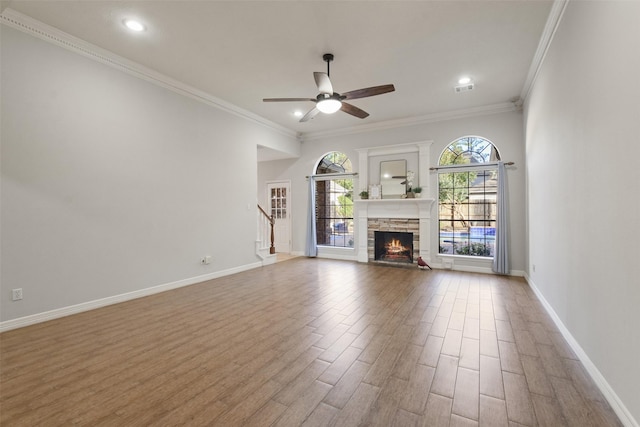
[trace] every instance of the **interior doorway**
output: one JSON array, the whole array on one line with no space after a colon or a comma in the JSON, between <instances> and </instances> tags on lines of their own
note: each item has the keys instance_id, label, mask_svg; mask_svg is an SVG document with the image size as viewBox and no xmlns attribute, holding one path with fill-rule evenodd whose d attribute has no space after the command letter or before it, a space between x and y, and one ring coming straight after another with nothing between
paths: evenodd
<instances>
[{"instance_id":1,"label":"interior doorway","mask_svg":"<svg viewBox=\"0 0 640 427\"><path fill-rule=\"evenodd\" d=\"M275 221L274 228L274 245L277 253L291 253L291 214L290 191L290 181L279 181L277 182L271 182L267 183L267 196L269 213L273 216Z\"/></svg>"}]
</instances>

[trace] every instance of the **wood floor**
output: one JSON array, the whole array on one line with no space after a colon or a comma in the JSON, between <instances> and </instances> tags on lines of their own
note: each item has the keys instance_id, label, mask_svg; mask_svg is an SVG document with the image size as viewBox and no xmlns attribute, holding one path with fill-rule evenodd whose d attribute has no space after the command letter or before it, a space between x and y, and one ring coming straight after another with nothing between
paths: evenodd
<instances>
[{"instance_id":1,"label":"wood floor","mask_svg":"<svg viewBox=\"0 0 640 427\"><path fill-rule=\"evenodd\" d=\"M621 425L523 279L444 271L424 271L300 257L263 268L0 334L1 354L0 424L4 426L73 425L96 426L180 425L251 426L364 426L614 426Z\"/></svg>"},{"instance_id":2,"label":"wood floor","mask_svg":"<svg viewBox=\"0 0 640 427\"><path fill-rule=\"evenodd\" d=\"M296 258L298 255L287 253L278 252L276 255L276 262L280 262L287 261L291 259Z\"/></svg>"}]
</instances>

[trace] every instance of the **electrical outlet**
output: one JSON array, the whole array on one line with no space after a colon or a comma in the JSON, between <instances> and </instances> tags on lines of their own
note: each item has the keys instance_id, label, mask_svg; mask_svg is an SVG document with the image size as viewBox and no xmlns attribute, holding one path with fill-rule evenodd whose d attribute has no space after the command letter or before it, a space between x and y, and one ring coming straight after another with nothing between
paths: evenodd
<instances>
[{"instance_id":1,"label":"electrical outlet","mask_svg":"<svg viewBox=\"0 0 640 427\"><path fill-rule=\"evenodd\" d=\"M211 263L212 257L210 256L206 256L202 258L201 259L201 263L202 265L206 265Z\"/></svg>"},{"instance_id":2,"label":"electrical outlet","mask_svg":"<svg viewBox=\"0 0 640 427\"><path fill-rule=\"evenodd\" d=\"M12 289L12 300L15 301L22 300L23 298L23 292L22 288L18 288L16 289Z\"/></svg>"}]
</instances>

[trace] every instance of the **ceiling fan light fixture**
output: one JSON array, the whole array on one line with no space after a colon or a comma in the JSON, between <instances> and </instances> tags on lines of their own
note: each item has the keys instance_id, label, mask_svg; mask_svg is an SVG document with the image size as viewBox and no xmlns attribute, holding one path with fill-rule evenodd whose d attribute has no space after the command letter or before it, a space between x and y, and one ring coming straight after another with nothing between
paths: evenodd
<instances>
[{"instance_id":1,"label":"ceiling fan light fixture","mask_svg":"<svg viewBox=\"0 0 640 427\"><path fill-rule=\"evenodd\" d=\"M342 103L340 100L333 98L326 98L328 99L323 99L317 102L316 106L318 110L323 113L328 114L332 114L338 111L342 107Z\"/></svg>"}]
</instances>

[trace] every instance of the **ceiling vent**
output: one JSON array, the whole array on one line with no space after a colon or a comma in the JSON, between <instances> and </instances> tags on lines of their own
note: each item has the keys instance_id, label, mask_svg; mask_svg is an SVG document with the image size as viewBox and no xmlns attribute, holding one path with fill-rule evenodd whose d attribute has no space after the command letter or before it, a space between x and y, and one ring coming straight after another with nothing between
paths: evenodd
<instances>
[{"instance_id":1,"label":"ceiling vent","mask_svg":"<svg viewBox=\"0 0 640 427\"><path fill-rule=\"evenodd\" d=\"M474 84L472 83L468 83L470 84L466 84L457 86L454 87L454 91L457 93L459 93L473 90L474 86Z\"/></svg>"}]
</instances>

